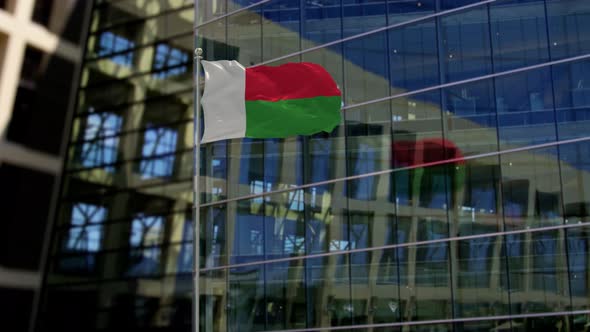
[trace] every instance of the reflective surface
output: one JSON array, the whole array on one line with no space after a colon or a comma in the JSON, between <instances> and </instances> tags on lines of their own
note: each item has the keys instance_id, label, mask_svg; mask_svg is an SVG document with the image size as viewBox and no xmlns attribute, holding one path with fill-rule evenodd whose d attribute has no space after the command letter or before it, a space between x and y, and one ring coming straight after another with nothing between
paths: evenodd
<instances>
[{"instance_id":1,"label":"reflective surface","mask_svg":"<svg viewBox=\"0 0 590 332\"><path fill-rule=\"evenodd\" d=\"M201 331L269 331L298 329L329 331L335 327L357 331L586 331L589 321L588 237L590 202L590 140L534 148L560 140L588 137L590 100L586 95L590 65L588 46L590 5L586 0L422 1L325 1L273 0L265 2L198 0L196 20L196 42L208 60L235 59L246 65L309 61L324 65L342 89L345 103L343 121L332 133L270 140L244 139L211 143L201 147L200 230ZM61 200L41 309L45 330L105 330L123 327L127 330L189 330L191 322L192 221L192 45L190 8L149 2L141 11L127 1L103 2L95 10L95 31L88 40L88 57L80 91ZM143 20L115 29L111 25L132 13ZM74 324L63 317L73 313L81 320Z\"/></svg>"}]
</instances>

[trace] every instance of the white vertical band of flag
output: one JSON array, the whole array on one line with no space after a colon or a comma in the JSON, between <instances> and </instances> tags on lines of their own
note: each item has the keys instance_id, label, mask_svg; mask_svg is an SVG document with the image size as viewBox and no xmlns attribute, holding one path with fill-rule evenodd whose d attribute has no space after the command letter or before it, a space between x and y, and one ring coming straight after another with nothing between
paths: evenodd
<instances>
[{"instance_id":1,"label":"white vertical band of flag","mask_svg":"<svg viewBox=\"0 0 590 332\"><path fill-rule=\"evenodd\" d=\"M205 106L204 113L204 123L202 143L210 142L224 139L241 138L245 136L246 130L246 107L244 98L246 86L245 82L246 70L241 64L234 60L232 61L224 60L212 62L203 60L201 63L203 67L205 81L207 88L203 93L201 100ZM208 109L216 111L207 113Z\"/></svg>"}]
</instances>

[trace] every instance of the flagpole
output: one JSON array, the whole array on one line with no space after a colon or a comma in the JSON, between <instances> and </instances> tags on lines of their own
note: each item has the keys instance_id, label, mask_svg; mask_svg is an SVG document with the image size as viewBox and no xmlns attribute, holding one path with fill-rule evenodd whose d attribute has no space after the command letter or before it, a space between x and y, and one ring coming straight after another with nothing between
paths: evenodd
<instances>
[{"instance_id":1,"label":"flagpole","mask_svg":"<svg viewBox=\"0 0 590 332\"><path fill-rule=\"evenodd\" d=\"M203 50L200 48L195 48L195 59L196 71L195 86L196 92L195 96L194 119L194 160L195 164L194 168L193 199L193 259L194 264L193 271L193 322L194 332L199 332L200 320L200 272L199 274L200 266L200 189L199 185L200 169L200 138L201 134L200 117L200 69Z\"/></svg>"}]
</instances>

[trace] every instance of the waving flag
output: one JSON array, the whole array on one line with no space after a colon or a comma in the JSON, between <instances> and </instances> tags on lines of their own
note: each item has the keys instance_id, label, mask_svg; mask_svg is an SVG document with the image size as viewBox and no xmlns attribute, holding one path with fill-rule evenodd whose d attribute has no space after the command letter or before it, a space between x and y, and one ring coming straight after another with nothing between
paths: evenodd
<instances>
[{"instance_id":1,"label":"waving flag","mask_svg":"<svg viewBox=\"0 0 590 332\"><path fill-rule=\"evenodd\" d=\"M205 74L205 87L201 102L204 113L204 131L202 143L226 139L247 137L254 138L282 138L297 135L309 135L323 131L330 132L341 122L341 93L332 77L323 67L312 63L290 63L275 67L267 66L260 66L252 68L245 68L236 61L201 61Z\"/></svg>"}]
</instances>

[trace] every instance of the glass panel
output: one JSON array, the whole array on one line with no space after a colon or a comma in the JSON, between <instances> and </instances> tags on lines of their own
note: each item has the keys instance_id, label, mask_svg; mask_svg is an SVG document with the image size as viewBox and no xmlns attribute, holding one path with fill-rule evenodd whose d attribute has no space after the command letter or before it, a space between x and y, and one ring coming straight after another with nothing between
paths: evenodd
<instances>
[{"instance_id":1,"label":"glass panel","mask_svg":"<svg viewBox=\"0 0 590 332\"><path fill-rule=\"evenodd\" d=\"M391 112L389 102L383 102L364 107L354 108L346 110L344 114L346 119L348 163L347 167L349 176L366 174L390 168L391 160ZM370 177L357 180L349 181L347 188L348 197L361 205L363 201L372 201L380 199L388 199L387 184L388 177ZM359 210L370 210L367 205L364 209L359 205ZM385 180L382 186L380 180Z\"/></svg>"},{"instance_id":2,"label":"glass panel","mask_svg":"<svg viewBox=\"0 0 590 332\"><path fill-rule=\"evenodd\" d=\"M497 121L496 110L493 94L493 82L490 80L485 80L472 83L454 86L445 88L443 96L446 104L445 111L445 123L448 134L446 138L451 142L457 157L481 154L482 153L493 152L498 150L498 144L496 126Z\"/></svg>"},{"instance_id":3,"label":"glass panel","mask_svg":"<svg viewBox=\"0 0 590 332\"><path fill-rule=\"evenodd\" d=\"M192 28L194 8L187 8L183 10L177 10L145 20L138 21L137 18L130 15L126 17L126 23L112 25L104 29L98 30L91 35L89 42L89 47L86 57L91 58L103 56L113 52L125 51L129 46L134 47L141 46L175 37L179 35L188 35ZM125 44L130 42L132 45Z\"/></svg>"},{"instance_id":4,"label":"glass panel","mask_svg":"<svg viewBox=\"0 0 590 332\"><path fill-rule=\"evenodd\" d=\"M217 20L217 21L207 24L196 29L196 36L198 36L197 45L203 49L203 59L210 61L221 60L229 60L237 58L240 49L227 44L227 27L226 20Z\"/></svg>"},{"instance_id":5,"label":"glass panel","mask_svg":"<svg viewBox=\"0 0 590 332\"><path fill-rule=\"evenodd\" d=\"M325 0L320 2L312 1L306 1L302 2L303 9L302 11L301 26L302 30L301 37L302 48L305 49L321 44L341 39L342 37L342 31L341 0Z\"/></svg>"},{"instance_id":6,"label":"glass panel","mask_svg":"<svg viewBox=\"0 0 590 332\"><path fill-rule=\"evenodd\" d=\"M457 163L453 166L449 166L449 170L455 169L454 176L452 184L454 189L452 198L454 203L450 205L454 207L451 218L455 220L457 230L452 233L461 236L498 232L502 230L502 217L500 179L501 179L499 157L489 157L470 160L463 163Z\"/></svg>"},{"instance_id":7,"label":"glass panel","mask_svg":"<svg viewBox=\"0 0 590 332\"><path fill-rule=\"evenodd\" d=\"M388 25L396 24L414 19L434 13L436 6L436 0L389 0L387 5L388 9ZM443 4L448 2L446 0Z\"/></svg>"},{"instance_id":8,"label":"glass panel","mask_svg":"<svg viewBox=\"0 0 590 332\"><path fill-rule=\"evenodd\" d=\"M560 311L566 310L570 303L564 232L565 231L550 231L527 233L515 236L507 236L505 252L507 254L511 309L511 314Z\"/></svg>"},{"instance_id":9,"label":"glass panel","mask_svg":"<svg viewBox=\"0 0 590 332\"><path fill-rule=\"evenodd\" d=\"M549 69L541 69L496 78L496 100L498 113L500 144L501 149L508 149L522 146L545 143L556 140L555 125L555 115L553 105L553 95Z\"/></svg>"},{"instance_id":10,"label":"glass panel","mask_svg":"<svg viewBox=\"0 0 590 332\"><path fill-rule=\"evenodd\" d=\"M258 63L262 61L262 29L261 8L254 8L249 10L232 15L227 18L227 39L229 44L237 48L239 52L235 57L238 62L247 67Z\"/></svg>"},{"instance_id":11,"label":"glass panel","mask_svg":"<svg viewBox=\"0 0 590 332\"><path fill-rule=\"evenodd\" d=\"M255 265L246 267L229 269L228 291L229 309L227 313L228 326L229 330L236 330L245 329L249 331L261 331L265 330L266 309L265 298L265 278L264 265Z\"/></svg>"},{"instance_id":12,"label":"glass panel","mask_svg":"<svg viewBox=\"0 0 590 332\"><path fill-rule=\"evenodd\" d=\"M508 289L500 287L500 279L506 275L506 265L500 263L505 259L501 254L504 238L500 236L477 238L452 242L451 247L457 253L455 259L457 263L452 265L457 283L454 289L455 317L480 317L509 315L509 294Z\"/></svg>"},{"instance_id":13,"label":"glass panel","mask_svg":"<svg viewBox=\"0 0 590 332\"><path fill-rule=\"evenodd\" d=\"M399 310L403 313L401 318L404 322L425 320L448 319L452 317L451 284L449 269L448 242L416 246L408 246L404 260L400 257L400 278L406 278L407 282L400 289L401 306ZM417 234L419 234L432 227L426 227L424 220ZM430 239L436 238L435 233L428 232ZM428 240L422 237L418 240Z\"/></svg>"},{"instance_id":14,"label":"glass panel","mask_svg":"<svg viewBox=\"0 0 590 332\"><path fill-rule=\"evenodd\" d=\"M525 0L510 0L492 3L490 7L490 17L494 68L495 72L499 72L532 65L547 61L549 57L548 51L547 30L544 1L538 0L529 1Z\"/></svg>"},{"instance_id":15,"label":"glass panel","mask_svg":"<svg viewBox=\"0 0 590 332\"><path fill-rule=\"evenodd\" d=\"M395 29L389 30L389 59L392 93L393 95L436 85L439 83L438 50L436 38L436 27L434 19L426 22Z\"/></svg>"},{"instance_id":16,"label":"glass panel","mask_svg":"<svg viewBox=\"0 0 590 332\"><path fill-rule=\"evenodd\" d=\"M343 44L345 57L344 70L345 85L344 94L344 102L348 105L353 105L361 102L375 99L389 95L389 85L387 67L387 36L384 32L346 42Z\"/></svg>"},{"instance_id":17,"label":"glass panel","mask_svg":"<svg viewBox=\"0 0 590 332\"><path fill-rule=\"evenodd\" d=\"M227 280L227 270L219 270L201 273L202 288L201 293L201 307L202 307L200 323L200 330L216 332L220 332L227 331L228 318L227 313L229 308L229 296ZM192 290L192 285L186 289L190 293Z\"/></svg>"},{"instance_id":18,"label":"glass panel","mask_svg":"<svg viewBox=\"0 0 590 332\"><path fill-rule=\"evenodd\" d=\"M385 26L387 9L385 0L342 0L343 33L343 37L346 37L356 35L360 33L372 30Z\"/></svg>"},{"instance_id":19,"label":"glass panel","mask_svg":"<svg viewBox=\"0 0 590 332\"><path fill-rule=\"evenodd\" d=\"M558 148L561 160L560 169L561 167L561 177L563 185L562 196L563 194L564 215L566 223L577 223L590 221L590 142L582 142L581 143L562 145Z\"/></svg>"},{"instance_id":20,"label":"glass panel","mask_svg":"<svg viewBox=\"0 0 590 332\"><path fill-rule=\"evenodd\" d=\"M300 0L276 0L269 3L262 5L263 20L262 21L262 29L263 47L262 49L263 61L267 61L282 56L295 52L300 51L300 38L299 34L300 28Z\"/></svg>"},{"instance_id":21,"label":"glass panel","mask_svg":"<svg viewBox=\"0 0 590 332\"><path fill-rule=\"evenodd\" d=\"M555 65L552 69L558 126L559 139L568 139L585 136L590 128L590 81L588 78L590 74L590 61L579 61L565 64Z\"/></svg>"},{"instance_id":22,"label":"glass panel","mask_svg":"<svg viewBox=\"0 0 590 332\"><path fill-rule=\"evenodd\" d=\"M590 305L588 278L589 260L589 244L590 235L587 227L581 227L566 230L567 240L568 263L569 271L569 279L571 294L572 310L587 310Z\"/></svg>"},{"instance_id":23,"label":"glass panel","mask_svg":"<svg viewBox=\"0 0 590 332\"><path fill-rule=\"evenodd\" d=\"M558 149L552 148L547 148L503 155L501 157L502 168L503 208L505 219L505 228L510 229L521 229L563 224L562 211L561 189L559 177L559 167L556 158Z\"/></svg>"},{"instance_id":24,"label":"glass panel","mask_svg":"<svg viewBox=\"0 0 590 332\"><path fill-rule=\"evenodd\" d=\"M276 330L306 328L306 316L309 304L307 303L306 298L307 290L304 283L305 277L305 265L306 261L302 260L282 263L266 264L265 268L266 326L265 330Z\"/></svg>"},{"instance_id":25,"label":"glass panel","mask_svg":"<svg viewBox=\"0 0 590 332\"><path fill-rule=\"evenodd\" d=\"M186 41L190 39L187 35L179 38L156 42L152 45L137 48L131 47L130 51L126 52L116 49L112 52L114 55L106 54L101 58L89 60L84 66L84 70L91 72L84 81L84 85L89 87L102 86L108 85L114 79L124 79L143 74L151 74L152 78L157 79L163 79L171 77L180 77L187 74L192 67L192 54L191 49L184 46Z\"/></svg>"},{"instance_id":26,"label":"glass panel","mask_svg":"<svg viewBox=\"0 0 590 332\"><path fill-rule=\"evenodd\" d=\"M195 23L197 24L201 24L206 21L213 19L226 13L227 1L223 0L209 0L207 1L195 1L198 7L197 12L199 14ZM233 3L235 1L229 1Z\"/></svg>"},{"instance_id":27,"label":"glass panel","mask_svg":"<svg viewBox=\"0 0 590 332\"><path fill-rule=\"evenodd\" d=\"M551 56L554 60L590 53L590 41L586 33L590 28L590 5L587 1L581 0L567 0L563 1L547 0L547 15L549 31L549 37Z\"/></svg>"},{"instance_id":28,"label":"glass panel","mask_svg":"<svg viewBox=\"0 0 590 332\"><path fill-rule=\"evenodd\" d=\"M442 17L440 20L441 38L441 52L440 56L443 60L442 64L445 82L450 82L490 74L492 70L488 14L487 6L483 6L469 11Z\"/></svg>"}]
</instances>

